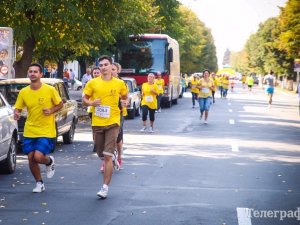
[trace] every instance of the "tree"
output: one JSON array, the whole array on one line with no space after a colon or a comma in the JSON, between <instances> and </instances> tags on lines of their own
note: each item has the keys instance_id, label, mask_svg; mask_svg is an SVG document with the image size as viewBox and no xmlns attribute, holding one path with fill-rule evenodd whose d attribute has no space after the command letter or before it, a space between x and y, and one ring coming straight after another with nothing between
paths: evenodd
<instances>
[{"instance_id":1,"label":"tree","mask_svg":"<svg viewBox=\"0 0 300 225\"><path fill-rule=\"evenodd\" d=\"M252 72L263 74L267 73L270 69L274 70L278 74L287 74L291 73L292 61L288 56L285 51L279 49L276 44L280 34L278 28L278 18L270 18L260 25L258 31L254 34L251 35L246 44L245 48L247 53L248 59L248 66Z\"/></svg>"},{"instance_id":2,"label":"tree","mask_svg":"<svg viewBox=\"0 0 300 225\"><path fill-rule=\"evenodd\" d=\"M289 57L295 59L300 57L300 1L298 0L288 0L285 7L281 8L281 13L279 17L279 26L280 34L278 39L277 44L280 50L282 50L286 51Z\"/></svg>"},{"instance_id":3,"label":"tree","mask_svg":"<svg viewBox=\"0 0 300 225\"><path fill-rule=\"evenodd\" d=\"M93 49L98 51L109 43L113 43L117 34L123 29L130 33L142 31L146 28L150 28L154 24L152 19L157 10L153 5L154 0L112 0L108 1L90 0L83 1L81 0L55 0L51 1L45 0L14 0L16 1L3 0L1 4L1 14L4 25L14 29L15 40L20 51L21 55L19 59L15 64L16 77L24 77L28 66L34 58L37 59L42 57L53 60L58 60L74 59L78 56L89 56Z\"/></svg>"},{"instance_id":4,"label":"tree","mask_svg":"<svg viewBox=\"0 0 300 225\"><path fill-rule=\"evenodd\" d=\"M191 73L199 71L206 69L213 71L217 71L217 63L216 50L213 38L209 29L205 27L204 23L197 18L196 14L186 7L181 5L179 9L180 15L178 22L180 28L181 36L177 39L180 45L181 67L181 71L185 73Z\"/></svg>"}]
</instances>

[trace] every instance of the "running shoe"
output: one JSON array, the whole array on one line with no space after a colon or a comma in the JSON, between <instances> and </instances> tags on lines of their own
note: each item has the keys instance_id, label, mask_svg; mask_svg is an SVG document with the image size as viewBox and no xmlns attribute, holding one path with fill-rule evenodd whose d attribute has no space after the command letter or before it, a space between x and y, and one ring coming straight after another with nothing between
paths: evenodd
<instances>
[{"instance_id":1,"label":"running shoe","mask_svg":"<svg viewBox=\"0 0 300 225\"><path fill-rule=\"evenodd\" d=\"M158 111L158 113L161 113L161 107Z\"/></svg>"},{"instance_id":2,"label":"running shoe","mask_svg":"<svg viewBox=\"0 0 300 225\"><path fill-rule=\"evenodd\" d=\"M205 120L204 123L206 126L208 124L207 120Z\"/></svg>"},{"instance_id":3,"label":"running shoe","mask_svg":"<svg viewBox=\"0 0 300 225\"><path fill-rule=\"evenodd\" d=\"M36 186L32 191L34 193L40 193L44 191L45 191L45 187L44 183L40 182L38 182L37 181Z\"/></svg>"},{"instance_id":4,"label":"running shoe","mask_svg":"<svg viewBox=\"0 0 300 225\"><path fill-rule=\"evenodd\" d=\"M98 193L97 192L97 196L103 199L105 199L107 197L108 193L108 189L106 189L102 187Z\"/></svg>"},{"instance_id":5,"label":"running shoe","mask_svg":"<svg viewBox=\"0 0 300 225\"><path fill-rule=\"evenodd\" d=\"M148 129L147 128L146 126L142 126L144 127L139 131L144 132Z\"/></svg>"},{"instance_id":6,"label":"running shoe","mask_svg":"<svg viewBox=\"0 0 300 225\"><path fill-rule=\"evenodd\" d=\"M154 132L153 127L150 127L149 129L149 133L153 133Z\"/></svg>"},{"instance_id":7,"label":"running shoe","mask_svg":"<svg viewBox=\"0 0 300 225\"><path fill-rule=\"evenodd\" d=\"M46 166L46 174L47 178L52 178L54 176L55 172L55 168L54 157L52 156L48 156L51 158L52 162L49 166Z\"/></svg>"}]
</instances>

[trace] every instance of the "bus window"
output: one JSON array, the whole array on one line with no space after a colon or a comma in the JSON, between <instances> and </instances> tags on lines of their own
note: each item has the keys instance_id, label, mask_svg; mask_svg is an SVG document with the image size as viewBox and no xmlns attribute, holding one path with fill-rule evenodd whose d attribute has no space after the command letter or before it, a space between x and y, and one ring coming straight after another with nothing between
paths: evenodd
<instances>
[{"instance_id":1,"label":"bus window","mask_svg":"<svg viewBox=\"0 0 300 225\"><path fill-rule=\"evenodd\" d=\"M160 39L154 40L148 39L146 40L133 40L127 45L121 45L117 47L119 51L117 55L117 61L121 64L123 69L133 73L144 74L148 74L149 72L166 71L165 59L166 55L165 52L166 40Z\"/></svg>"}]
</instances>

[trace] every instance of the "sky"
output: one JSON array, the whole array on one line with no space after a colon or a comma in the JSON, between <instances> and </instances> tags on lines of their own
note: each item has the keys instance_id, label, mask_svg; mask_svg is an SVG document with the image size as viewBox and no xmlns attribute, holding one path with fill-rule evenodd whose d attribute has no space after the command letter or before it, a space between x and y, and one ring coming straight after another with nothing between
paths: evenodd
<instances>
[{"instance_id":1,"label":"sky","mask_svg":"<svg viewBox=\"0 0 300 225\"><path fill-rule=\"evenodd\" d=\"M278 16L280 12L279 6L285 6L286 0L178 0L183 4L193 10L201 21L205 23L206 27L210 28L215 41L215 43L217 50L217 55L219 68L222 68L222 62L224 54L227 48L232 51L238 51L242 50L247 40L251 34L256 32L259 26L259 24L267 20L268 18Z\"/></svg>"}]
</instances>

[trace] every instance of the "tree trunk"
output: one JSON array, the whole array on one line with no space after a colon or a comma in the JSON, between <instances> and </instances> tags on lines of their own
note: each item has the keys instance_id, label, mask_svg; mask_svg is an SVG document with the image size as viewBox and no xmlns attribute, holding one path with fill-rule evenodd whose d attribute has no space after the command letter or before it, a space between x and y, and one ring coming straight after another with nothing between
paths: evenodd
<instances>
[{"instance_id":1,"label":"tree trunk","mask_svg":"<svg viewBox=\"0 0 300 225\"><path fill-rule=\"evenodd\" d=\"M80 78L79 76L77 77L81 80L83 75L86 73L86 62L84 58L85 57L78 57L77 59L79 63L80 67Z\"/></svg>"},{"instance_id":2,"label":"tree trunk","mask_svg":"<svg viewBox=\"0 0 300 225\"><path fill-rule=\"evenodd\" d=\"M32 37L30 37L24 42L23 47L23 52L22 56L20 60L15 62L14 66L15 72L15 77L18 78L23 78L27 77L27 71L29 66L32 62L32 59L33 53L35 46L35 39Z\"/></svg>"},{"instance_id":3,"label":"tree trunk","mask_svg":"<svg viewBox=\"0 0 300 225\"><path fill-rule=\"evenodd\" d=\"M57 73L57 78L58 78L62 79L63 77L64 62L63 58L62 60L61 58L58 62Z\"/></svg>"}]
</instances>

